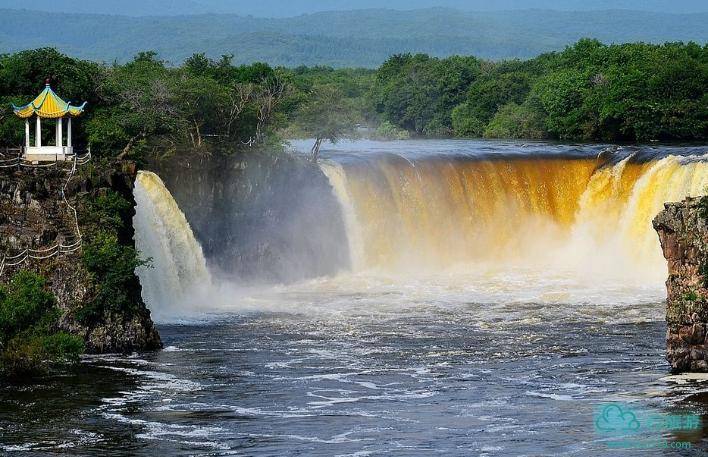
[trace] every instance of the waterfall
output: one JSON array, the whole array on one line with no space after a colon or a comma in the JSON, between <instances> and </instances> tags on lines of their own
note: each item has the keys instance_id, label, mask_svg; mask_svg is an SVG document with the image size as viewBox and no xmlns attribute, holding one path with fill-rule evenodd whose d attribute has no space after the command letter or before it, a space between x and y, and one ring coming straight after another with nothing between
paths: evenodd
<instances>
[{"instance_id":1,"label":"waterfall","mask_svg":"<svg viewBox=\"0 0 708 457\"><path fill-rule=\"evenodd\" d=\"M571 242L573 246L582 246L587 256L593 254L596 259L606 259L605 263L596 266L625 274L636 273L657 281L664 281L666 274L666 264L659 245L658 237L650 222L662 208L665 202L681 201L686 197L705 194L708 187L708 162L695 157L668 156L659 160L642 163L632 163L628 158L616 165L603 168L594 173L583 196L573 228Z\"/></svg>"},{"instance_id":2,"label":"waterfall","mask_svg":"<svg viewBox=\"0 0 708 457\"><path fill-rule=\"evenodd\" d=\"M545 280L547 289L559 294L568 288L578 291L572 300L598 300L611 287L622 298L646 290L653 298L666 276L666 265L651 221L666 202L703 194L708 186L708 155L613 159L559 155L470 156L419 155L407 158L393 154L365 154L320 164L336 198L333 207L307 218L308 224L293 224L290 218L279 219L277 225L266 226L269 236L289 241L268 244L275 259L286 249L297 254L289 257L305 264L310 256L316 260L348 250L353 275L339 275L343 288L353 278L428 277L445 277L452 288L483 287L487 296L496 296L496 290L534 288L527 281ZM134 220L136 245L142 256L152 258L152 267L138 269L145 301L160 321L198 312L240 308L246 305L234 300L234 293L246 284L213 285L201 247L196 240L186 218L158 175L141 171L135 183L136 215ZM334 237L311 236L312 220L322 224L324 233L337 232ZM340 210L344 224L328 225L327 213ZM313 208L322 189L307 194ZM304 206L289 218L301 217L308 206ZM249 262L245 255L238 262ZM337 274L338 270L320 273Z\"/></svg>"},{"instance_id":3,"label":"waterfall","mask_svg":"<svg viewBox=\"0 0 708 457\"><path fill-rule=\"evenodd\" d=\"M635 274L651 281L665 278L666 266L651 221L666 202L702 194L708 186L708 156L670 156L643 162L627 159L609 164L596 158L560 157L454 158L448 157L420 157L412 160L394 155L378 156L322 166L343 209L353 260L355 269L381 269L395 272L437 270L454 265L487 262L503 266L526 264L541 268L568 269L578 274L616 275L623 276Z\"/></svg>"},{"instance_id":4,"label":"waterfall","mask_svg":"<svg viewBox=\"0 0 708 457\"><path fill-rule=\"evenodd\" d=\"M334 190L335 195L341 208L345 224L347 228L347 238L350 256L350 261L352 269L359 270L363 268L364 264L364 249L362 235L359 229L360 225L356 221L356 214L352 197L349 193L347 180L345 172L341 165L334 163L322 163L321 168L323 172L327 177Z\"/></svg>"},{"instance_id":5,"label":"waterfall","mask_svg":"<svg viewBox=\"0 0 708 457\"><path fill-rule=\"evenodd\" d=\"M211 280L201 246L197 242L185 216L160 178L154 173L142 171L138 173L135 185L134 194L137 205L134 220L136 246L143 257L151 259L151 266L139 268L137 272L141 282L143 298L148 306L159 319L169 318L171 313L183 306L189 306L189 302L209 287Z\"/></svg>"}]
</instances>

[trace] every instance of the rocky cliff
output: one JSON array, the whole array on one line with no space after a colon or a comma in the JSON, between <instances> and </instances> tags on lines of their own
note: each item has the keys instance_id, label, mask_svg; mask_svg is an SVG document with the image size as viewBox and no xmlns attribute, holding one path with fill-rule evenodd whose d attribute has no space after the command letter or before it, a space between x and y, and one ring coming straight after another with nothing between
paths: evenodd
<instances>
[{"instance_id":1,"label":"rocky cliff","mask_svg":"<svg viewBox=\"0 0 708 457\"><path fill-rule=\"evenodd\" d=\"M303 158L281 153L249 152L225 156L201 157L195 156L153 164L151 168L161 177L186 216L212 269L223 274L250 281L285 282L331 274L349 266L349 255L340 208L327 178L318 166Z\"/></svg>"},{"instance_id":2,"label":"rocky cliff","mask_svg":"<svg viewBox=\"0 0 708 457\"><path fill-rule=\"evenodd\" d=\"M92 209L91 202L110 191L118 195L134 207L132 189L136 168L128 163L118 164L87 165L76 174L70 176L70 167L66 165L54 168L16 168L0 170L0 255L13 256L29 248L35 250L27 261L14 265L7 261L0 272L0 282L5 281L19 269L33 270L45 277L61 311L60 329L84 337L87 352L101 353L156 349L161 346L160 338L150 317L150 313L140 297L140 285L136 275L128 279L126 295L132 303L130 307L102 310L90 319L80 319L82 310L94 300L100 289L96 276L86 269L82 249L51 250L52 245L74 246L89 229L83 214L88 214ZM133 247L132 211L128 211L121 217L127 220L111 222L120 227L117 239L122 246ZM75 218L70 207L77 208L79 225L78 232ZM91 221L95 224L104 224L108 221ZM62 197L64 187L67 200Z\"/></svg>"},{"instance_id":3,"label":"rocky cliff","mask_svg":"<svg viewBox=\"0 0 708 457\"><path fill-rule=\"evenodd\" d=\"M667 358L673 372L699 371L704 372L708 371L708 209L708 197L699 198L691 198L679 203L667 203L664 210L656 217L653 224L659 235L663 251L669 265L669 276L667 282Z\"/></svg>"}]
</instances>

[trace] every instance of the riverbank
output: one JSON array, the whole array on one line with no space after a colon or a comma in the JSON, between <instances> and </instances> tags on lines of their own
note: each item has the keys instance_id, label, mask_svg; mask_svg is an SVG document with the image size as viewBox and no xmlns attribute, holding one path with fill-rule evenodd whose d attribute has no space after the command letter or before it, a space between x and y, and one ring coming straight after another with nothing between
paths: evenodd
<instances>
[{"instance_id":1,"label":"riverbank","mask_svg":"<svg viewBox=\"0 0 708 457\"><path fill-rule=\"evenodd\" d=\"M3 169L0 179L0 194L3 267L0 278L6 295L1 296L3 306L11 307L3 315L3 331L1 343L5 360L3 373L18 376L47 368L53 360L52 349L58 342L43 342L32 336L40 333L48 337L56 333L75 336L88 353L118 353L161 348L161 342L150 318L150 314L140 295L140 284L134 270L139 258L134 248L132 220L134 201L132 193L135 165L127 163L91 163L82 165L74 173L71 163L48 167Z\"/></svg>"}]
</instances>

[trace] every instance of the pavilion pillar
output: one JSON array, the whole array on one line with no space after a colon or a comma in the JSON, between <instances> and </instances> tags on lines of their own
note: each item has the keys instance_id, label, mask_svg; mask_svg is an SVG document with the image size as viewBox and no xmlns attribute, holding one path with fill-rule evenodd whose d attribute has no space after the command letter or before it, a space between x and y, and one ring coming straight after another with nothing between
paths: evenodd
<instances>
[{"instance_id":1,"label":"pavilion pillar","mask_svg":"<svg viewBox=\"0 0 708 457\"><path fill-rule=\"evenodd\" d=\"M35 147L40 148L42 144L41 141L41 120L39 116L37 116L36 120L35 143Z\"/></svg>"},{"instance_id":2,"label":"pavilion pillar","mask_svg":"<svg viewBox=\"0 0 708 457\"><path fill-rule=\"evenodd\" d=\"M63 127L62 118L58 118L56 124L56 146L61 147L63 146Z\"/></svg>"},{"instance_id":3,"label":"pavilion pillar","mask_svg":"<svg viewBox=\"0 0 708 457\"><path fill-rule=\"evenodd\" d=\"M25 148L29 148L30 146L30 128L29 119L25 119Z\"/></svg>"},{"instance_id":4,"label":"pavilion pillar","mask_svg":"<svg viewBox=\"0 0 708 457\"><path fill-rule=\"evenodd\" d=\"M70 149L72 146L72 121L71 117L68 117L67 134L67 145Z\"/></svg>"}]
</instances>

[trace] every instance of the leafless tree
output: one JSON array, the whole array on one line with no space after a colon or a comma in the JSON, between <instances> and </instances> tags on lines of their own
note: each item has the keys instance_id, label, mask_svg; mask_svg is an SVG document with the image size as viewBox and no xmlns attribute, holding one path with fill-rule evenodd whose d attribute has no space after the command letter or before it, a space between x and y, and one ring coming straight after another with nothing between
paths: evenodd
<instances>
[{"instance_id":1,"label":"leafless tree","mask_svg":"<svg viewBox=\"0 0 708 457\"><path fill-rule=\"evenodd\" d=\"M268 125L277 106L285 96L287 88L287 84L281 78L273 77L263 83L261 88L256 95L255 100L258 108L257 117L256 136L255 141L259 142L263 140L265 127Z\"/></svg>"},{"instance_id":2,"label":"leafless tree","mask_svg":"<svg viewBox=\"0 0 708 457\"><path fill-rule=\"evenodd\" d=\"M230 102L226 110L225 116L226 122L226 136L230 138L233 125L239 118L249 102L251 102L254 96L254 86L250 82L245 84L235 84L231 91L229 92Z\"/></svg>"}]
</instances>

